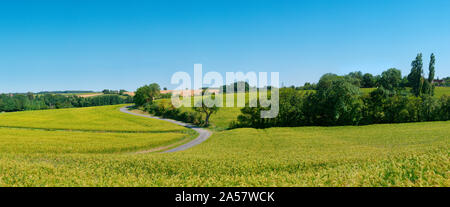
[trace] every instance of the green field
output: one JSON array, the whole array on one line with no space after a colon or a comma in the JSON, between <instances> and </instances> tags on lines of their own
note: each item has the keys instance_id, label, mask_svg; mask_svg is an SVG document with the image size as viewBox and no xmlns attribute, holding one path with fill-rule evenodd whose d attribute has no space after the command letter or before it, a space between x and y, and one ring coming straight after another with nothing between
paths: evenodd
<instances>
[{"instance_id":1,"label":"green field","mask_svg":"<svg viewBox=\"0 0 450 207\"><path fill-rule=\"evenodd\" d=\"M48 127L55 128L62 127L66 123L78 124L87 120L82 117L90 115L92 120L89 128L81 124L77 129L91 129L96 127L97 132L64 130L52 131L30 129L0 128L0 186L450 186L450 122L436 122L361 126L276 128L264 129L239 129L214 132L213 136L204 143L185 151L174 153L159 153L135 154L130 152L176 142L189 134L170 131L180 129L172 124L169 131L155 133L151 128L164 124L159 121L122 114L118 110L119 106L86 108L90 113L79 109L10 113L0 115L3 124L7 123L5 117L11 122L16 118L24 121L21 126L33 126L37 124L38 113L49 113L48 117L60 117L62 123L49 123ZM146 132L131 133L127 128L135 124L134 130ZM106 127L117 127L118 132L103 132L112 129ZM108 124L109 119L116 124ZM64 112L72 116L63 116Z\"/></svg>"},{"instance_id":2,"label":"green field","mask_svg":"<svg viewBox=\"0 0 450 207\"><path fill-rule=\"evenodd\" d=\"M435 95L436 97L440 97L444 95L450 96L450 87L436 87L435 90Z\"/></svg>"}]
</instances>

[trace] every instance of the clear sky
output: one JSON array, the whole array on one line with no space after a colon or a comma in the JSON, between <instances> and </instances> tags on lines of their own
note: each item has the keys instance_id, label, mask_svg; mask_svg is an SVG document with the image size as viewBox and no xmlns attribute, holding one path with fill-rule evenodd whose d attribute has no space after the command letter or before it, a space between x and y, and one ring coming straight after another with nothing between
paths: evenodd
<instances>
[{"instance_id":1,"label":"clear sky","mask_svg":"<svg viewBox=\"0 0 450 207\"><path fill-rule=\"evenodd\" d=\"M301 85L305 82L316 82L322 74L330 72L340 74L358 70L378 74L391 67L402 69L402 76L410 72L410 64L418 52L424 53L425 72L428 67L429 56L433 51L437 58L436 73L439 77L450 76L450 0L351 0L271 1L262 0L248 1L166 1L111 1L82 0L70 1L6 0L0 2L0 93L52 90L83 90L122 89L133 90L142 85L158 81L162 87L175 88L170 83L171 74L178 71L193 72L194 63L202 63L204 71L232 72L237 71L273 71L280 72L280 81L287 85Z\"/></svg>"}]
</instances>

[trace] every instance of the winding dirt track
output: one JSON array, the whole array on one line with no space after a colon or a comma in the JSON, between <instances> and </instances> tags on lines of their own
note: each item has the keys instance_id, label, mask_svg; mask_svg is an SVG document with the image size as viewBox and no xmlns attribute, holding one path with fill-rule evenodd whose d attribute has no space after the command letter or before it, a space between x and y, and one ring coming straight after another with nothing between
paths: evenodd
<instances>
[{"instance_id":1,"label":"winding dirt track","mask_svg":"<svg viewBox=\"0 0 450 207\"><path fill-rule=\"evenodd\" d=\"M121 112L137 116L145 117L155 119L157 119L169 122L192 129L199 133L199 136L193 140L187 143L172 149L164 151L163 153L165 153L176 152L185 150L195 146L203 142L209 138L212 134L209 130L195 126L182 122L177 121L169 119L166 119L158 117L147 115L134 113L128 110L129 105L125 107L122 107L120 110Z\"/></svg>"}]
</instances>

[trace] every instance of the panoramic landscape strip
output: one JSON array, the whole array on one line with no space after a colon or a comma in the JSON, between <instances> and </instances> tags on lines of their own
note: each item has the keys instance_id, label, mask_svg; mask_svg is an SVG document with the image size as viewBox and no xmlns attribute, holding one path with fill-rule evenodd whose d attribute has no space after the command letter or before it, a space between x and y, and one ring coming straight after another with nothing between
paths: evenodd
<instances>
[{"instance_id":1,"label":"panoramic landscape strip","mask_svg":"<svg viewBox=\"0 0 450 207\"><path fill-rule=\"evenodd\" d=\"M450 1L445 0L200 0L21 0L0 2L0 195L7 200L39 202L78 205L115 203L172 206L288 206L312 203L320 205L361 204L355 197L379 206L397 202L402 205L438 202L445 203L450 185L450 43ZM19 199L9 195L29 192ZM55 198L65 201L58 203Z\"/></svg>"}]
</instances>

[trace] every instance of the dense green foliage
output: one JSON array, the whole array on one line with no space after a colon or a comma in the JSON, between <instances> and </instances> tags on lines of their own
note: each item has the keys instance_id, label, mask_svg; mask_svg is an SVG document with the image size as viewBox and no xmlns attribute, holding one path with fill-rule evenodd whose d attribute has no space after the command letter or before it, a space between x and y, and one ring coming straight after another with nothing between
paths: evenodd
<instances>
[{"instance_id":1,"label":"dense green foliage","mask_svg":"<svg viewBox=\"0 0 450 207\"><path fill-rule=\"evenodd\" d=\"M399 88L402 80L401 71L395 68L391 68L386 71L382 72L381 77L379 81L381 87L387 90L393 91Z\"/></svg>"},{"instance_id":2,"label":"dense green foliage","mask_svg":"<svg viewBox=\"0 0 450 207\"><path fill-rule=\"evenodd\" d=\"M435 58L434 54L431 54L430 58L428 78L424 78L423 67L422 55L423 54L419 53L416 58L411 64L412 68L410 73L407 78L408 80L408 85L412 87L411 92L417 97L421 96L422 94L429 95L434 95L435 85L433 84L435 72Z\"/></svg>"},{"instance_id":3,"label":"dense green foliage","mask_svg":"<svg viewBox=\"0 0 450 207\"><path fill-rule=\"evenodd\" d=\"M127 96L126 98L122 97L118 95L106 95L91 97L86 98L77 96L69 96L49 94L39 95L30 93L26 94L0 94L0 112L26 111L27 110L55 109L81 107L99 106L106 105L111 105L129 103L133 103L132 97Z\"/></svg>"},{"instance_id":4,"label":"dense green foliage","mask_svg":"<svg viewBox=\"0 0 450 207\"><path fill-rule=\"evenodd\" d=\"M433 54L431 54L430 58L429 67L429 71L428 82L431 83L433 82L435 74L435 55Z\"/></svg>"},{"instance_id":5,"label":"dense green foliage","mask_svg":"<svg viewBox=\"0 0 450 207\"><path fill-rule=\"evenodd\" d=\"M280 111L278 117L271 120L260 118L260 112L267 109L260 106L256 108L246 107L241 110L242 114L238 117L238 121L232 123L230 127L249 127L262 128L280 126L305 126L310 125L323 126L352 125L386 123L412 122L450 120L449 108L450 102L450 97L443 94L435 94L435 85L434 81L435 69L435 57L432 53L430 57L428 78L424 78L422 54L420 52L411 64L412 69L408 77L402 77L401 71L395 68L388 69L378 76L374 76L368 73L364 74L359 71L350 73L344 76L340 76L333 74L324 74L315 87L315 93L309 93L303 96L288 88L282 88L280 95ZM407 91L407 87L411 87L411 93ZM293 89L305 89L303 88L289 87ZM375 85L378 89L372 90ZM363 94L360 88L365 89Z\"/></svg>"},{"instance_id":6,"label":"dense green foliage","mask_svg":"<svg viewBox=\"0 0 450 207\"><path fill-rule=\"evenodd\" d=\"M36 93L39 94L83 94L96 93L93 91L85 91L71 90L67 90L65 91L43 91Z\"/></svg>"},{"instance_id":7,"label":"dense green foliage","mask_svg":"<svg viewBox=\"0 0 450 207\"><path fill-rule=\"evenodd\" d=\"M277 126L301 126L306 125L303 113L303 107L299 107L304 104L304 97L317 92L314 90L298 90L290 88L286 89L280 89L280 119L263 120L259 120L260 115L259 111L255 111L254 113L247 113L243 114L240 107L227 107L223 107L215 114L210 119L210 124L209 128L213 130L225 130L231 128L236 127L236 121L240 115L254 115L255 119L248 119L258 122L267 122L270 127L270 122L280 122L282 118L283 124ZM159 100L156 100L152 103L161 104L161 111L158 111L158 105L154 105L155 108L151 110L147 107L142 107L140 108L152 114L174 119L181 121L185 121L190 119L177 118L177 116L165 115L161 115L166 111L172 107L170 99L163 99ZM450 96L450 88L446 87L436 87L436 91L434 99L438 100L444 96ZM360 98L364 100L372 92L378 89L374 88L361 88L361 93ZM196 113L193 107L179 107L176 114L185 112L188 113ZM406 88L398 93L403 95L401 96L406 96L408 93L409 88ZM246 110L261 110L260 108L246 108ZM223 100L225 106L226 100L226 95L224 94ZM249 93L246 93L246 99L249 100ZM364 119L360 121L360 125L364 123ZM412 99L418 99L412 97L409 95L408 97ZM237 94L235 94L235 101L236 103ZM310 110L305 109L305 112L310 112ZM281 96L287 96L291 98L285 98ZM172 112L166 112L169 114L175 114ZM252 126L248 124L245 124L245 126ZM288 104L284 104L283 102L288 102ZM387 123L385 120L381 123ZM391 92L387 91L385 92L389 93Z\"/></svg>"},{"instance_id":8,"label":"dense green foliage","mask_svg":"<svg viewBox=\"0 0 450 207\"><path fill-rule=\"evenodd\" d=\"M412 92L416 97L421 95L422 91L423 81L423 76L422 78L423 72L423 68L422 53L418 54L416 58L411 64L411 71L409 75L408 76L408 80L410 87L411 85L412 91L411 89Z\"/></svg>"},{"instance_id":9,"label":"dense green foliage","mask_svg":"<svg viewBox=\"0 0 450 207\"><path fill-rule=\"evenodd\" d=\"M126 93L127 91L123 89L117 90L104 89L102 92L104 94L113 94L124 95L125 91Z\"/></svg>"},{"instance_id":10,"label":"dense green foliage","mask_svg":"<svg viewBox=\"0 0 450 207\"><path fill-rule=\"evenodd\" d=\"M144 111L145 111L156 116L159 116L164 118L168 118L189 123L191 123L197 125L203 125L204 121L202 120L202 116L199 112L193 111L183 111L179 108L174 107L169 99L165 99L158 102L155 102L150 104L146 104L144 107Z\"/></svg>"},{"instance_id":11,"label":"dense green foliage","mask_svg":"<svg viewBox=\"0 0 450 207\"><path fill-rule=\"evenodd\" d=\"M160 87L158 84L154 83L151 83L153 84L143 86L137 89L137 90L134 97L134 101L137 106L143 106L143 105L152 103L160 94Z\"/></svg>"},{"instance_id":12,"label":"dense green foliage","mask_svg":"<svg viewBox=\"0 0 450 207\"><path fill-rule=\"evenodd\" d=\"M367 73L363 75L361 86L363 88L372 88L376 86L376 81L373 75L369 73Z\"/></svg>"},{"instance_id":13,"label":"dense green foliage","mask_svg":"<svg viewBox=\"0 0 450 207\"><path fill-rule=\"evenodd\" d=\"M367 94L362 94L360 90L351 79L331 74L325 74L318 83L316 92L303 95L292 89L280 89L280 111L278 117L274 119L264 119L260 118L260 112L268 109L261 107L253 108L247 106L241 110L242 114L238 118L238 122L232 123L231 127L250 127L261 128L281 126L306 126L310 125L321 126L354 125L384 123L418 122L425 121L444 121L450 119L450 97L445 95L439 97L435 97L428 95L423 95L419 97L412 96L406 91L399 89L400 72L395 69L391 69L382 74L383 86ZM384 89L384 86L391 90Z\"/></svg>"},{"instance_id":14,"label":"dense green foliage","mask_svg":"<svg viewBox=\"0 0 450 207\"><path fill-rule=\"evenodd\" d=\"M249 92L250 88L250 86L248 82L242 81L237 81L239 82L235 82L228 85L224 85L221 87L221 91L224 93L232 93L245 92ZM231 91L227 91L230 89L231 89Z\"/></svg>"}]
</instances>

